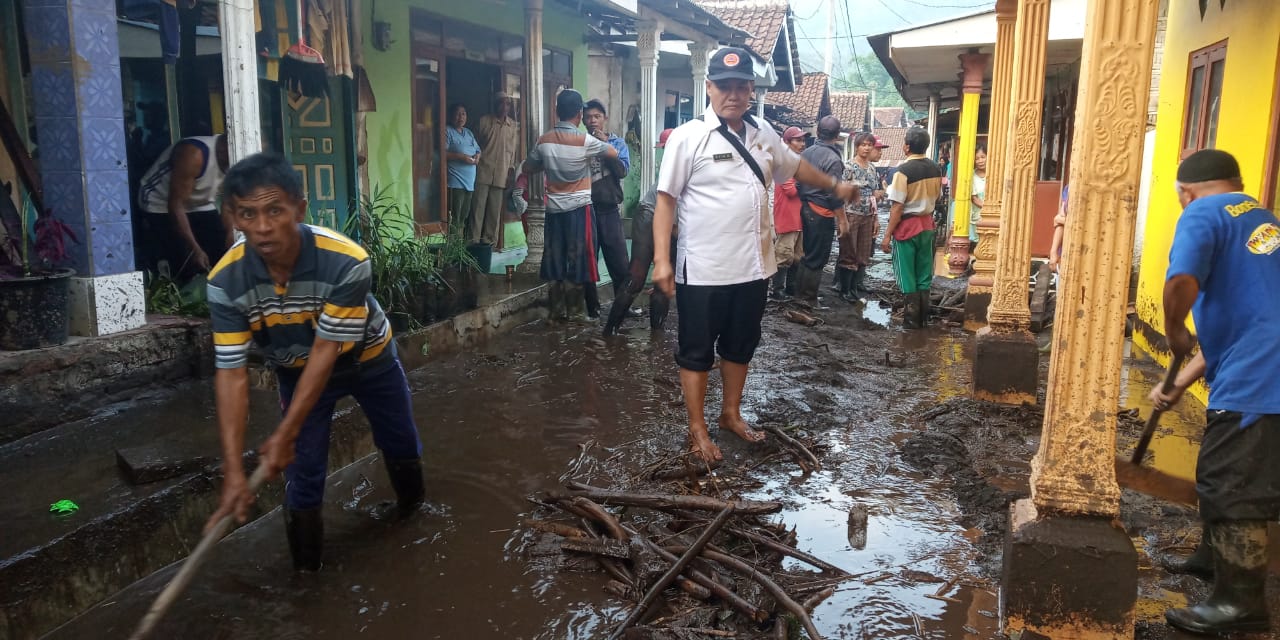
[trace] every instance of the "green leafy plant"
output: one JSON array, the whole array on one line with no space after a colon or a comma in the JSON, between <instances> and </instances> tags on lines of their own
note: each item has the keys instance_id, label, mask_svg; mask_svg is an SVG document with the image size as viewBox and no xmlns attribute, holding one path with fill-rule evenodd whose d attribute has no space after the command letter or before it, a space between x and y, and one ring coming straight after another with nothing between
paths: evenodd
<instances>
[{"instance_id":1,"label":"green leafy plant","mask_svg":"<svg viewBox=\"0 0 1280 640\"><path fill-rule=\"evenodd\" d=\"M209 310L204 289L206 282L203 277L194 278L184 286L166 274L146 272L146 302L147 312L154 314L186 316L209 317Z\"/></svg>"},{"instance_id":2,"label":"green leafy plant","mask_svg":"<svg viewBox=\"0 0 1280 640\"><path fill-rule=\"evenodd\" d=\"M387 312L409 314L416 322L421 319L422 295L425 287L437 279L437 257L426 241L413 235L413 218L383 187L376 187L353 210L344 227L344 233L361 243L368 253L372 272L373 294Z\"/></svg>"}]
</instances>

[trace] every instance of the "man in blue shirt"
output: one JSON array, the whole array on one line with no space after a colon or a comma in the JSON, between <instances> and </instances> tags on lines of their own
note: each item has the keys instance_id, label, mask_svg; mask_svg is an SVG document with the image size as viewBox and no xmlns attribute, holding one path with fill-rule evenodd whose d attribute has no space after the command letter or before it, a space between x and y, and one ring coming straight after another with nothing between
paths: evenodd
<instances>
[{"instance_id":1,"label":"man in blue shirt","mask_svg":"<svg viewBox=\"0 0 1280 640\"><path fill-rule=\"evenodd\" d=\"M1189 356L1196 342L1186 325L1187 313L1193 313L1201 349L1176 379L1173 394L1152 393L1156 408L1168 408L1201 374L1210 388L1206 427L1199 452L1196 475L1200 509L1213 557L1214 588L1209 598L1198 605L1166 611L1169 624L1198 634L1269 630L1269 620L1264 591L1267 572L1267 522L1280 516L1280 399L1280 367L1271 349L1280 343L1280 298L1272 290L1280 281L1280 220L1244 192L1238 164L1228 152L1203 149L1184 160L1177 173L1177 190L1184 210L1177 224L1163 296L1166 338L1175 356Z\"/></svg>"},{"instance_id":2,"label":"man in blue shirt","mask_svg":"<svg viewBox=\"0 0 1280 640\"><path fill-rule=\"evenodd\" d=\"M630 266L625 234L622 223L620 208L623 198L622 180L626 177L630 167L629 149L623 139L607 131L607 109L600 99L593 99L584 104L583 121L590 135L611 145L619 153L615 159L596 156L591 159L592 201L598 252L603 254L616 299L626 283ZM595 287L587 286L584 290L586 296L587 316L595 320L599 315L598 293Z\"/></svg>"},{"instance_id":3,"label":"man in blue shirt","mask_svg":"<svg viewBox=\"0 0 1280 640\"><path fill-rule=\"evenodd\" d=\"M470 212L481 148L472 132L466 128L467 114L465 107L458 102L449 107L449 125L446 129L446 146L448 202L450 224L461 232Z\"/></svg>"}]
</instances>

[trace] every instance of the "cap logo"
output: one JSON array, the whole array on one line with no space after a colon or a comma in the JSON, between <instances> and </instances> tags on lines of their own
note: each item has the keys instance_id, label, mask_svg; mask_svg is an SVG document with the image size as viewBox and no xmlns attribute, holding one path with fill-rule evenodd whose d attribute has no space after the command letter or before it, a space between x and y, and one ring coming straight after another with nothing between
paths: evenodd
<instances>
[{"instance_id":1,"label":"cap logo","mask_svg":"<svg viewBox=\"0 0 1280 640\"><path fill-rule=\"evenodd\" d=\"M733 67L738 65L740 61L740 57L735 53L727 53L723 59L724 64L729 67Z\"/></svg>"}]
</instances>

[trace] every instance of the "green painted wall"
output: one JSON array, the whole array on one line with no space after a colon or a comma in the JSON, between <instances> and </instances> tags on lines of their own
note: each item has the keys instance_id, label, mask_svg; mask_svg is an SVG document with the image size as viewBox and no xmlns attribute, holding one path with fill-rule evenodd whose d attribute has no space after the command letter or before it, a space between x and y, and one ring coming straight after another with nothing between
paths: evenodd
<instances>
[{"instance_id":1,"label":"green painted wall","mask_svg":"<svg viewBox=\"0 0 1280 640\"><path fill-rule=\"evenodd\" d=\"M411 7L417 7L451 19L468 22L516 35L523 35L524 5L520 0L472 0L444 5L440 0L377 2L377 19L391 23L391 44L387 51L379 51L372 47L371 31L373 2L364 2L360 26L364 33L366 70L377 101L377 112L367 113L367 123L370 184L385 186L396 200L407 207L412 203L412 76L410 46ZM563 9L554 3L546 3L543 20L544 38L546 45L571 51L573 56L573 85L585 94L588 72L587 48L583 40L584 22L581 16Z\"/></svg>"}]
</instances>

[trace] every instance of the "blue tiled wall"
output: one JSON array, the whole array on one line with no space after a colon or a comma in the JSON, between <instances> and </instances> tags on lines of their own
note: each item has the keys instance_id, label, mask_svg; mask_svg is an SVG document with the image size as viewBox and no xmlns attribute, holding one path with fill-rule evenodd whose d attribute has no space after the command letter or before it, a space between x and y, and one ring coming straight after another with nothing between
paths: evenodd
<instances>
[{"instance_id":1,"label":"blue tiled wall","mask_svg":"<svg viewBox=\"0 0 1280 640\"><path fill-rule=\"evenodd\" d=\"M134 269L117 26L114 3L103 0L24 0L24 14L31 66L35 124L46 204L72 228L81 242L70 245L71 265L81 274L99 276L128 272Z\"/></svg>"}]
</instances>

